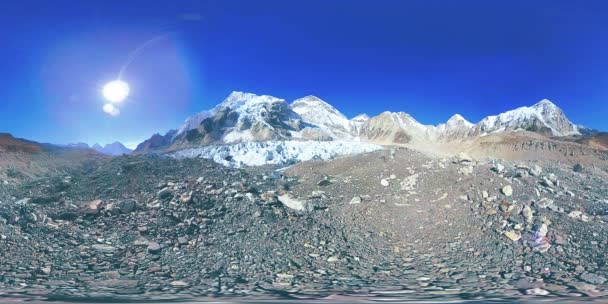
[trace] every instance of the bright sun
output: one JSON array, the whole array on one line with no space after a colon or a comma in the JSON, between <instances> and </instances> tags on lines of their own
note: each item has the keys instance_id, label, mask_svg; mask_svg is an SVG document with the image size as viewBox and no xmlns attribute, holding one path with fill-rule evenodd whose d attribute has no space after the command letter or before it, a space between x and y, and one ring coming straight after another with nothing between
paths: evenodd
<instances>
[{"instance_id":1,"label":"bright sun","mask_svg":"<svg viewBox=\"0 0 608 304\"><path fill-rule=\"evenodd\" d=\"M126 82L119 80L115 80L106 84L103 88L103 94L106 99L111 102L114 103L122 102L129 94L130 90L129 86Z\"/></svg>"}]
</instances>

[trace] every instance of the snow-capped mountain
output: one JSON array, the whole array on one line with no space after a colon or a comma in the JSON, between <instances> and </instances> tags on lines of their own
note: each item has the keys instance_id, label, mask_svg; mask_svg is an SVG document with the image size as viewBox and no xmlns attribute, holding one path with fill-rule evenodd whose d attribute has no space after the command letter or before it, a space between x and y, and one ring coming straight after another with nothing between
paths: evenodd
<instances>
[{"instance_id":1,"label":"snow-capped mountain","mask_svg":"<svg viewBox=\"0 0 608 304\"><path fill-rule=\"evenodd\" d=\"M112 155L116 156L125 154L129 154L134 151L126 147L121 143L117 141L110 144L106 144L106 145L102 147L102 146L96 143L91 148L96 151L103 154Z\"/></svg>"},{"instance_id":2,"label":"snow-capped mountain","mask_svg":"<svg viewBox=\"0 0 608 304\"><path fill-rule=\"evenodd\" d=\"M454 114L445 124L440 124L434 129L435 134L435 138L440 139L446 141L461 139L467 137L475 125L466 120L465 118L458 114Z\"/></svg>"},{"instance_id":3,"label":"snow-capped mountain","mask_svg":"<svg viewBox=\"0 0 608 304\"><path fill-rule=\"evenodd\" d=\"M580 135L578 127L568 120L560 108L547 99L545 99L530 107L522 107L494 116L488 116L478 123L475 127L474 135L482 135L490 133L499 132L524 130L555 136L559 136Z\"/></svg>"},{"instance_id":4,"label":"snow-capped mountain","mask_svg":"<svg viewBox=\"0 0 608 304\"><path fill-rule=\"evenodd\" d=\"M116 156L125 154L129 154L134 151L124 146L121 142L116 141L116 142L102 146L100 144L96 143L90 146L86 143L78 142L80 143L71 143L64 145L58 145L58 146L70 148L81 149L91 149L103 154Z\"/></svg>"},{"instance_id":5,"label":"snow-capped mountain","mask_svg":"<svg viewBox=\"0 0 608 304\"><path fill-rule=\"evenodd\" d=\"M212 144L233 144L249 142L282 141L294 140L299 141L363 141L385 144L396 144L426 142L448 142L497 132L530 131L555 136L581 135L580 129L569 121L560 109L548 100L544 100L530 107L523 107L493 116L488 116L476 124L472 124L457 113L444 123L435 126L422 124L406 113L386 111L372 118L364 114L359 115L350 120L333 106L317 97L309 96L297 99L290 105L283 99L271 96L239 92L233 92L222 102L210 110L201 112L188 118L181 127L164 135L156 134L137 147L136 153L175 151Z\"/></svg>"},{"instance_id":6,"label":"snow-capped mountain","mask_svg":"<svg viewBox=\"0 0 608 304\"><path fill-rule=\"evenodd\" d=\"M185 128L189 130L176 134L173 144L174 148L213 143L237 143L241 142L286 139L292 138L292 131L300 131L302 127L302 120L298 114L293 112L285 100L267 95L258 95L240 92L233 92L221 103L209 112L210 116L204 118L207 114L200 115L187 122L190 126ZM200 124L195 128L189 128L200 118Z\"/></svg>"},{"instance_id":7,"label":"snow-capped mountain","mask_svg":"<svg viewBox=\"0 0 608 304\"><path fill-rule=\"evenodd\" d=\"M578 127L568 120L561 109L551 102L545 99L530 107L523 107L493 116L488 116L476 124L470 123L459 114L455 114L444 124L440 124L436 126L419 124L413 117L405 113L385 112L375 117L371 118L361 126L361 138L372 142L393 143L401 143L423 141L453 141L475 136L482 136L489 133L519 131L529 131L552 136L559 136L582 135Z\"/></svg>"},{"instance_id":8,"label":"snow-capped mountain","mask_svg":"<svg viewBox=\"0 0 608 304\"><path fill-rule=\"evenodd\" d=\"M311 95L294 101L290 106L293 111L300 115L301 118L304 122L319 128L324 132L332 139L341 139L352 138L352 134L351 123L345 115L329 104L317 97Z\"/></svg>"}]
</instances>

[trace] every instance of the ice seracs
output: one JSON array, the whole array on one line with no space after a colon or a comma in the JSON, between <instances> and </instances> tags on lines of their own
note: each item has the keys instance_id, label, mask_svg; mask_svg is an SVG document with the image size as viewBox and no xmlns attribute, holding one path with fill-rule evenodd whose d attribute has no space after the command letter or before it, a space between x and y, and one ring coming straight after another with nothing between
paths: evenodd
<instances>
[{"instance_id":1,"label":"ice seracs","mask_svg":"<svg viewBox=\"0 0 608 304\"><path fill-rule=\"evenodd\" d=\"M327 160L342 156L370 152L381 149L381 146L373 144L339 140L341 141L276 141L254 142L246 142L228 145L211 145L185 149L168 154L175 158L193 158L198 157L207 159L211 159L218 163L231 167L256 166L269 164L280 165L287 165L302 161L315 160Z\"/></svg>"}]
</instances>

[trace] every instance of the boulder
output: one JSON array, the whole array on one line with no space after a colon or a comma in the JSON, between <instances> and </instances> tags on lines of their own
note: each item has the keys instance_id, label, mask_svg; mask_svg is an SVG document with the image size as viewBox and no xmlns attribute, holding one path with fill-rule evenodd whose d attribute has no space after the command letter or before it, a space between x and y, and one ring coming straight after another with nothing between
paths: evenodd
<instances>
[{"instance_id":1,"label":"boulder","mask_svg":"<svg viewBox=\"0 0 608 304\"><path fill-rule=\"evenodd\" d=\"M512 195L513 194L513 190L511 186L509 185L505 186L501 189L501 191L504 195L508 197Z\"/></svg>"},{"instance_id":2,"label":"boulder","mask_svg":"<svg viewBox=\"0 0 608 304\"><path fill-rule=\"evenodd\" d=\"M101 200L97 199L87 203L84 207L83 209L83 213L92 215L96 215L99 214L99 213L103 207L104 202Z\"/></svg>"},{"instance_id":3,"label":"boulder","mask_svg":"<svg viewBox=\"0 0 608 304\"><path fill-rule=\"evenodd\" d=\"M314 209L313 205L305 201L295 199L288 194L278 196L278 200L285 206L294 210L301 211L311 211Z\"/></svg>"}]
</instances>

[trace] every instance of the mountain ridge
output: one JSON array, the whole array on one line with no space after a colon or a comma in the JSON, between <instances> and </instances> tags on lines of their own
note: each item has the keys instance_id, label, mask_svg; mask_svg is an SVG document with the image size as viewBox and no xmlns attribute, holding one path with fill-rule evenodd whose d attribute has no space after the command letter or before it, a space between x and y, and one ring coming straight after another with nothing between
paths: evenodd
<instances>
[{"instance_id":1,"label":"mountain ridge","mask_svg":"<svg viewBox=\"0 0 608 304\"><path fill-rule=\"evenodd\" d=\"M436 125L426 125L419 122L408 113L385 111L372 117L362 113L350 119L329 103L314 95L309 95L295 100L290 103L283 99L272 96L234 91L223 101L210 110L202 111L187 118L182 126L176 129L171 138L166 138L158 134L145 141L135 149L136 154L157 151L173 151L194 146L214 144L231 144L252 141L283 140L351 140L387 144L402 144L412 142L448 142L495 133L521 131L529 131L549 136L580 136L582 128L572 123L565 115L561 109L548 99L544 99L529 107L521 107L495 115L486 116L474 125L459 114L455 114L444 123ZM155 144L150 145L153 140Z\"/></svg>"},{"instance_id":2,"label":"mountain ridge","mask_svg":"<svg viewBox=\"0 0 608 304\"><path fill-rule=\"evenodd\" d=\"M129 154L134 151L126 147L125 145L118 141L114 141L113 143L106 144L102 146L98 142L90 146L86 143L78 142L80 143L70 143L66 145L59 145L68 148L83 149L91 149L97 152L108 155L116 156L125 154Z\"/></svg>"}]
</instances>

